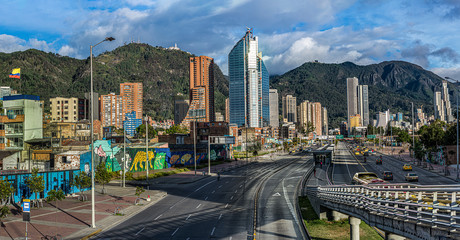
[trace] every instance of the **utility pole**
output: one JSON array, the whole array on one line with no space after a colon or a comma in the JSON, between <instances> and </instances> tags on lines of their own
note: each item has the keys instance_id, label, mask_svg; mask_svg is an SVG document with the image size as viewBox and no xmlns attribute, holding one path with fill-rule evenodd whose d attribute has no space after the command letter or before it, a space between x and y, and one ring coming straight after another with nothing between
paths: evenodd
<instances>
[{"instance_id":1,"label":"utility pole","mask_svg":"<svg viewBox=\"0 0 460 240\"><path fill-rule=\"evenodd\" d=\"M126 166L126 132L125 125L124 123L123 129L124 145L123 150L124 148L123 155L124 153L123 158L123 162L122 160L123 167L123 171L122 186L124 189L125 185L125 176L126 168L125 170Z\"/></svg>"},{"instance_id":2,"label":"utility pole","mask_svg":"<svg viewBox=\"0 0 460 240\"><path fill-rule=\"evenodd\" d=\"M193 124L194 128L193 132L194 148L194 171L195 171L194 175L196 176L197 163L196 150L196 120L195 118Z\"/></svg>"},{"instance_id":3,"label":"utility pole","mask_svg":"<svg viewBox=\"0 0 460 240\"><path fill-rule=\"evenodd\" d=\"M149 146L148 137L148 122L149 120L147 114L146 115L145 119L146 129L146 172L147 188L149 191L149 161L148 144Z\"/></svg>"},{"instance_id":4,"label":"utility pole","mask_svg":"<svg viewBox=\"0 0 460 240\"><path fill-rule=\"evenodd\" d=\"M208 175L211 175L211 152L210 147L211 137L212 136L208 135Z\"/></svg>"},{"instance_id":5,"label":"utility pole","mask_svg":"<svg viewBox=\"0 0 460 240\"><path fill-rule=\"evenodd\" d=\"M412 138L413 142L412 147L412 156L415 160L415 127L414 110L414 106L413 102L411 102L412 108Z\"/></svg>"}]
</instances>

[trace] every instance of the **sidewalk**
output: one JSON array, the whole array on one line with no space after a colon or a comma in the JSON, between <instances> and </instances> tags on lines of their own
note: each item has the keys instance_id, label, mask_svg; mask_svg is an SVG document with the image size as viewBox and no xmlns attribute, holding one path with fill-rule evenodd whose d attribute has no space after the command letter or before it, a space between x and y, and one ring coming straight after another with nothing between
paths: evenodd
<instances>
[{"instance_id":1,"label":"sidewalk","mask_svg":"<svg viewBox=\"0 0 460 240\"><path fill-rule=\"evenodd\" d=\"M411 157L409 151L404 149L401 147L393 147L393 156L391 153L391 147L386 147L383 149L379 150L379 152L387 156L392 157L401 161L409 163L413 165L424 169L445 177L450 178L454 180L456 179L457 171L456 167L452 167L452 166L447 167L447 172L448 174L446 176L446 166L437 164L424 162L420 162L420 161ZM405 150L402 153L401 150Z\"/></svg>"},{"instance_id":2,"label":"sidewalk","mask_svg":"<svg viewBox=\"0 0 460 240\"><path fill-rule=\"evenodd\" d=\"M146 190L141 196L145 200L140 200L142 205L135 206L134 202L137 197L134 195L135 191L135 187L129 187L123 188L116 186L104 186L107 190L107 195L100 194L102 187L98 185L95 192L96 229L90 228L91 224L91 195L90 191L84 193L88 197L88 201L82 202L76 197L69 196L65 200L57 202L57 209L54 202L49 204L45 202L43 208L32 208L30 214L32 219L28 224L28 233L29 239L44 239L59 235L58 239L80 239L100 229L106 229L123 220L126 220L130 216L139 212L163 198L167 193L155 190ZM20 213L11 205L12 213L7 218L3 219L3 223L0 229L0 239L25 239L25 230L26 224L22 219L22 213ZM113 215L117 207L120 209L124 216ZM150 202L145 201L148 194L151 198Z\"/></svg>"}]
</instances>

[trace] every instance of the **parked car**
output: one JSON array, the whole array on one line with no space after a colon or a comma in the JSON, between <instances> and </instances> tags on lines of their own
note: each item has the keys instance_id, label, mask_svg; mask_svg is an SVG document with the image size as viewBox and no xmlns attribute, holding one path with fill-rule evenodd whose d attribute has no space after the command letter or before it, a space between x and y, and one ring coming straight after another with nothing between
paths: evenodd
<instances>
[{"instance_id":1,"label":"parked car","mask_svg":"<svg viewBox=\"0 0 460 240\"><path fill-rule=\"evenodd\" d=\"M390 171L384 171L382 175L383 175L383 179L386 180L393 180L393 173Z\"/></svg>"},{"instance_id":2,"label":"parked car","mask_svg":"<svg viewBox=\"0 0 460 240\"><path fill-rule=\"evenodd\" d=\"M411 181L417 181L418 183L418 175L415 173L407 173L405 177L406 181L410 182Z\"/></svg>"},{"instance_id":3,"label":"parked car","mask_svg":"<svg viewBox=\"0 0 460 240\"><path fill-rule=\"evenodd\" d=\"M406 171L412 171L412 166L409 164L404 164L403 166L403 170Z\"/></svg>"}]
</instances>

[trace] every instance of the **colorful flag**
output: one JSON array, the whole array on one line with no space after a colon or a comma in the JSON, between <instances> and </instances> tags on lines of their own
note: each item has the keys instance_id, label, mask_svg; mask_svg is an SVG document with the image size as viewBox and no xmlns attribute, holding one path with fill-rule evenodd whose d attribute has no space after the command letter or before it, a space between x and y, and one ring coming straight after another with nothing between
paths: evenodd
<instances>
[{"instance_id":1,"label":"colorful flag","mask_svg":"<svg viewBox=\"0 0 460 240\"><path fill-rule=\"evenodd\" d=\"M20 68L17 68L13 69L11 74L9 74L9 77L12 78L18 78L19 80L20 76Z\"/></svg>"}]
</instances>

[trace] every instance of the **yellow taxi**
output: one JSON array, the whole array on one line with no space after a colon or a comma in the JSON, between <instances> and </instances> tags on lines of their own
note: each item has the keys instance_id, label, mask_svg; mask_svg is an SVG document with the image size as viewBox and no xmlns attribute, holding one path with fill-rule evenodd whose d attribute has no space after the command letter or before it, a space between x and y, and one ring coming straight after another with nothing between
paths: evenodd
<instances>
[{"instance_id":1,"label":"yellow taxi","mask_svg":"<svg viewBox=\"0 0 460 240\"><path fill-rule=\"evenodd\" d=\"M406 171L412 171L412 166L409 164L404 164L403 166L403 170Z\"/></svg>"}]
</instances>

